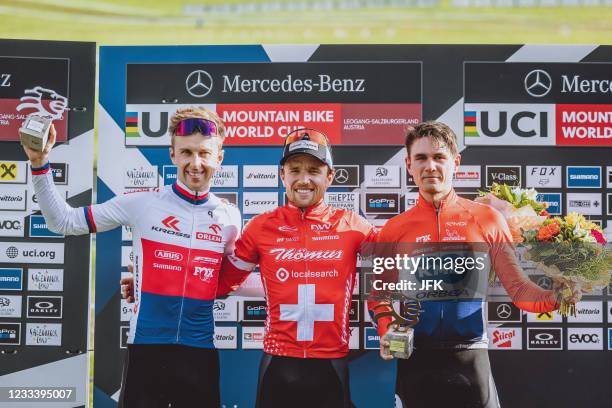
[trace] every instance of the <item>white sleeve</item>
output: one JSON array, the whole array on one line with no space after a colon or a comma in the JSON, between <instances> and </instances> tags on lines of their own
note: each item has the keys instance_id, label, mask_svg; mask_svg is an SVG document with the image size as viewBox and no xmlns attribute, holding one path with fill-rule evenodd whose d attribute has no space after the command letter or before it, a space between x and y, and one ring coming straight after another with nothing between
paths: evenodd
<instances>
[{"instance_id":1,"label":"white sleeve","mask_svg":"<svg viewBox=\"0 0 612 408\"><path fill-rule=\"evenodd\" d=\"M241 233L242 225L242 218L239 209L235 206L227 203L227 207L229 219L229 225L235 227L231 229L231 234L228 238L225 248L224 255L233 255L235 248L235 243Z\"/></svg>"},{"instance_id":2,"label":"white sleeve","mask_svg":"<svg viewBox=\"0 0 612 408\"><path fill-rule=\"evenodd\" d=\"M54 232L66 235L77 235L89 233L106 231L122 225L131 225L130 218L131 208L137 208L137 194L116 197L104 203L85 207L74 208L67 204L58 192L53 182L52 176L48 164L40 168L32 168L32 179L39 206L50 230Z\"/></svg>"}]
</instances>

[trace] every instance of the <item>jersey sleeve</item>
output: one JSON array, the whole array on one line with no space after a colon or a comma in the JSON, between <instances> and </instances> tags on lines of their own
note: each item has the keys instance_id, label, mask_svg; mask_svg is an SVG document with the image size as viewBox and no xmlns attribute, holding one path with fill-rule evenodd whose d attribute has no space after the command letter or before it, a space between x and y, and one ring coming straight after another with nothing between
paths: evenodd
<instances>
[{"instance_id":1,"label":"jersey sleeve","mask_svg":"<svg viewBox=\"0 0 612 408\"><path fill-rule=\"evenodd\" d=\"M117 196L105 203L76 208L71 207L60 195L54 185L49 163L39 168L32 168L33 183L39 206L44 217L51 231L68 235L76 235L106 231L122 225L131 225L132 216L138 209L142 215L141 203L137 202L139 194Z\"/></svg>"},{"instance_id":2,"label":"jersey sleeve","mask_svg":"<svg viewBox=\"0 0 612 408\"><path fill-rule=\"evenodd\" d=\"M257 233L258 225L257 217L248 223L240 236L236 241L232 253L228 253L223 257L218 287L217 292L217 296L224 296L237 289L254 269L257 264L259 259L256 241L254 235Z\"/></svg>"},{"instance_id":3,"label":"jersey sleeve","mask_svg":"<svg viewBox=\"0 0 612 408\"><path fill-rule=\"evenodd\" d=\"M543 289L528 278L520 266L515 251L510 230L503 216L494 209L492 215L486 227L488 232L487 237L490 244L490 253L493 267L498 278L515 305L524 311L535 313L549 312L558 309L559 305L553 291Z\"/></svg>"},{"instance_id":4,"label":"jersey sleeve","mask_svg":"<svg viewBox=\"0 0 612 408\"><path fill-rule=\"evenodd\" d=\"M377 298L381 293L372 287L370 295L368 296L367 303L368 312L373 324L376 328L381 339L387 332L392 319L391 314L393 310L388 303ZM389 252L390 237L389 237L388 228L384 227L377 233L375 228L369 238L372 241L365 241L362 254L371 259L390 256L395 256ZM393 270L386 270L381 274L374 275L373 278L385 282L397 281L397 271Z\"/></svg>"}]
</instances>

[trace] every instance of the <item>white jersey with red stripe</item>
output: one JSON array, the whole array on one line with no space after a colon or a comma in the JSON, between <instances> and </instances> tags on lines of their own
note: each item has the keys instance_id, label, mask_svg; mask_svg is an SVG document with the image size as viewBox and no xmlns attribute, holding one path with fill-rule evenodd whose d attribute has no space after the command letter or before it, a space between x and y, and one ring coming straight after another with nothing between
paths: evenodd
<instances>
[{"instance_id":1,"label":"white jersey with red stripe","mask_svg":"<svg viewBox=\"0 0 612 408\"><path fill-rule=\"evenodd\" d=\"M106 231L122 225L131 227L133 236L134 289L135 295L134 314L131 320L128 343L135 344L180 344L197 347L212 348L214 328L212 308L216 295L220 268L223 255L233 253L235 241L241 229L241 216L237 208L211 193L195 193L178 181L171 185L149 191L131 193L118 196L104 203L76 209L69 206L56 191L48 165L38 168L32 168L33 182L41 210L50 229L56 232L68 235L74 235Z\"/></svg>"},{"instance_id":2,"label":"white jersey with red stripe","mask_svg":"<svg viewBox=\"0 0 612 408\"><path fill-rule=\"evenodd\" d=\"M355 281L357 255L363 243L372 240L375 233L374 229L365 219L350 211L334 208L321 201L318 205L303 210L289 204L251 219L236 244L235 254L224 257L218 294L226 293L237 287L250 271L259 263L267 305L267 319L265 325L264 350L267 354L304 358L339 358L348 354L350 333L349 326L349 315Z\"/></svg>"}]
</instances>

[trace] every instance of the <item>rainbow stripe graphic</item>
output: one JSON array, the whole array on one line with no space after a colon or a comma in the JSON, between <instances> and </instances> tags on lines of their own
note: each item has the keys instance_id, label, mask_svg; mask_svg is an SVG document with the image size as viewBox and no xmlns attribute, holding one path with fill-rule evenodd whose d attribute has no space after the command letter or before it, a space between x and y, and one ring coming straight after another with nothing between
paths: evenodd
<instances>
[{"instance_id":1,"label":"rainbow stripe graphic","mask_svg":"<svg viewBox=\"0 0 612 408\"><path fill-rule=\"evenodd\" d=\"M479 137L476 125L476 120L477 116L475 111L464 111L464 137Z\"/></svg>"},{"instance_id":2,"label":"rainbow stripe graphic","mask_svg":"<svg viewBox=\"0 0 612 408\"><path fill-rule=\"evenodd\" d=\"M138 129L138 112L126 112L125 137L128 138L140 137Z\"/></svg>"}]
</instances>

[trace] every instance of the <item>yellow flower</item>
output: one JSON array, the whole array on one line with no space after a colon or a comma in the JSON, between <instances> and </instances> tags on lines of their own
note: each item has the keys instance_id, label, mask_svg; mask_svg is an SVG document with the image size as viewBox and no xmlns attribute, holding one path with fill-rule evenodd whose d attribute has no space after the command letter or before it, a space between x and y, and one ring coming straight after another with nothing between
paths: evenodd
<instances>
[{"instance_id":1,"label":"yellow flower","mask_svg":"<svg viewBox=\"0 0 612 408\"><path fill-rule=\"evenodd\" d=\"M583 216L577 213L573 212L571 212L571 213L565 216L564 219L568 225L572 227L573 228L579 223L582 225L580 226L584 225L585 220Z\"/></svg>"}]
</instances>

